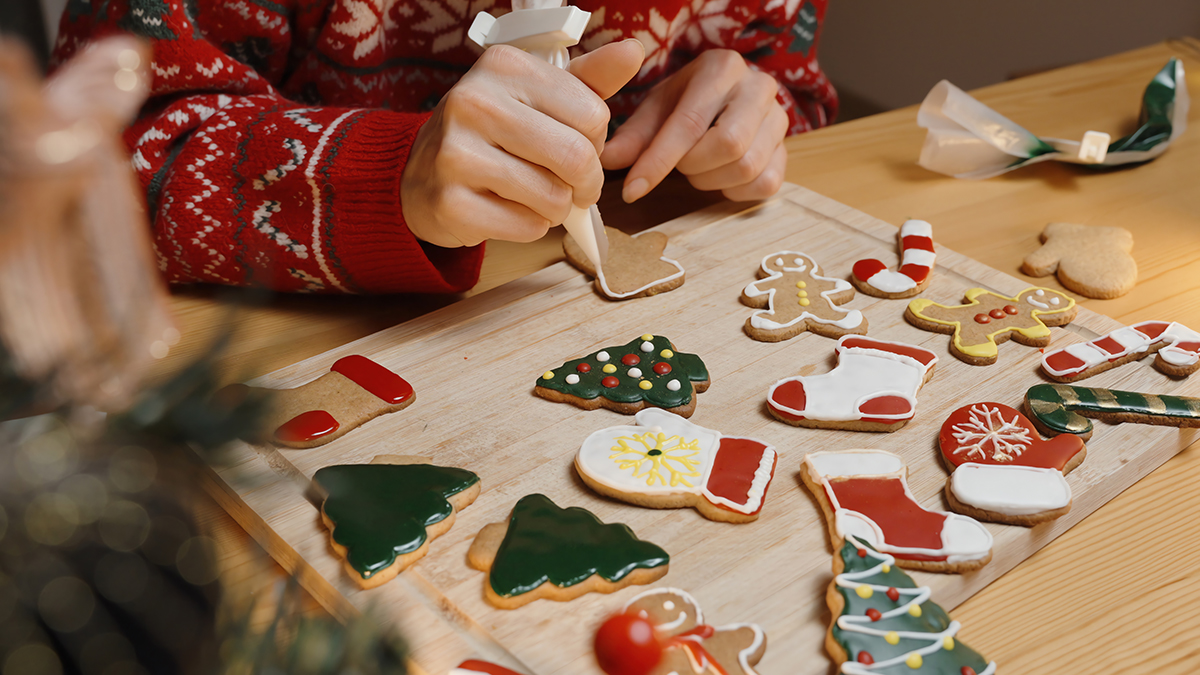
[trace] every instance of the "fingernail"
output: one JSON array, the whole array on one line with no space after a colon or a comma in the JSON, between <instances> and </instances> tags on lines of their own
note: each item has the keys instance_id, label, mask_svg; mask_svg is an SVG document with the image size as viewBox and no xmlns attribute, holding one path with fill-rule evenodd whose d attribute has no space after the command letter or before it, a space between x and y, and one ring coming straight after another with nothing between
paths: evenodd
<instances>
[{"instance_id":1,"label":"fingernail","mask_svg":"<svg viewBox=\"0 0 1200 675\"><path fill-rule=\"evenodd\" d=\"M622 198L627 203L632 203L646 194L649 190L649 182L644 178L636 178L624 187Z\"/></svg>"}]
</instances>

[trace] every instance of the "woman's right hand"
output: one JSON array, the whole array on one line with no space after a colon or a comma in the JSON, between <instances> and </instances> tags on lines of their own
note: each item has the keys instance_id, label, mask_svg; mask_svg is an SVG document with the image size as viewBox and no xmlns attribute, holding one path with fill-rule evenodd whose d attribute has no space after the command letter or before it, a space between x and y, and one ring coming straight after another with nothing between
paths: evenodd
<instances>
[{"instance_id":1,"label":"woman's right hand","mask_svg":"<svg viewBox=\"0 0 1200 675\"><path fill-rule=\"evenodd\" d=\"M553 226L563 223L573 205L585 208L597 202L605 178L599 159L607 133L609 110L604 100L618 91L639 70L645 51L635 39L605 46L571 61L567 72L513 47L492 46L441 100L417 136L400 181L403 216L416 238L443 247L474 246L489 238L527 243L540 238Z\"/></svg>"}]
</instances>

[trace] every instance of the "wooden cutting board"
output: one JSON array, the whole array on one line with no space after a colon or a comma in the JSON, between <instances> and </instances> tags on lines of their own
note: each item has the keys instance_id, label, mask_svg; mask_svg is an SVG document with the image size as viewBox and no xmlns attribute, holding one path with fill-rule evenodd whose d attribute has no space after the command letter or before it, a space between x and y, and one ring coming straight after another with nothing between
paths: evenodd
<instances>
[{"instance_id":1,"label":"wooden cutting board","mask_svg":"<svg viewBox=\"0 0 1200 675\"><path fill-rule=\"evenodd\" d=\"M667 253L687 268L687 282L674 292L620 303L600 299L582 274L563 263L257 379L252 384L286 389L315 379L341 356L362 353L405 377L417 389L417 402L407 410L377 419L327 445L306 451L237 444L229 465L214 472L211 487L227 510L330 611L343 617L366 609L397 625L412 645L418 670L439 675L468 657L489 659L531 674L599 674L590 648L594 628L642 587L560 603L541 600L516 610L495 610L483 598L484 574L468 567L465 552L483 525L505 520L518 497L540 491L562 506L586 507L606 522L621 522L671 554L670 572L656 585L683 588L699 599L708 623L756 622L769 637L760 673L827 673L831 667L822 645L829 617L823 596L831 577L831 549L820 509L798 479L805 452L875 447L899 454L908 463L910 488L926 508L945 510L942 492L947 476L936 456L936 434L948 413L967 403L990 400L1020 407L1026 388L1045 381L1038 368L1040 351L1010 342L1002 345L996 366L971 367L949 354L949 336L917 330L902 319L907 300L881 300L859 294L846 306L866 313L872 337L921 345L940 355L935 374L920 392L916 420L894 434L798 429L773 420L763 405L768 387L783 376L824 373L835 365L834 340L808 334L780 343L756 343L741 331L751 311L737 300L765 254L784 249L809 253L829 276L846 276L854 262L868 256L896 264L895 227L803 188L788 184L776 198L755 206L721 203L657 227L671 238ZM571 460L583 439L599 428L628 423L632 419L606 410L586 411L533 396L536 377L564 361L647 333L667 336L681 350L702 356L714 383L700 398L692 422L730 434L758 438L775 446L780 458L762 517L749 525L710 522L691 509L651 511L596 496L576 477ZM361 592L333 553L317 508L305 493L309 478L324 465L368 462L378 454L427 455L437 464L467 468L481 476L483 493L421 562L380 588ZM995 539L994 558L980 571L965 575L913 574L943 607L952 609L1197 439L1198 430L1098 423L1085 463L1068 477L1075 497L1070 514L1034 529L987 524ZM971 286L1015 296L1026 283L939 246L934 281L922 296L954 305ZM1200 397L1200 377L1175 382L1153 369L1149 358L1086 380L1087 386ZM1074 324L1055 330L1052 347L1087 341L1121 326L1109 318L1081 308Z\"/></svg>"}]
</instances>

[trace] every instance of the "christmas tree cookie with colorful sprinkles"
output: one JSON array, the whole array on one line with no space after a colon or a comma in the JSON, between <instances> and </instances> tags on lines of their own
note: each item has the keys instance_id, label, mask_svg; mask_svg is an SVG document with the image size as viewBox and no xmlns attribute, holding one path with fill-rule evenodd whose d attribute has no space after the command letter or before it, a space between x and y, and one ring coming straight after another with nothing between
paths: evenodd
<instances>
[{"instance_id":1,"label":"christmas tree cookie with colorful sprinkles","mask_svg":"<svg viewBox=\"0 0 1200 675\"><path fill-rule=\"evenodd\" d=\"M880 553L852 536L847 536L834 558L833 569L835 577L826 594L827 603L834 618L827 633L826 649L844 675L871 675L877 673L929 673L951 675L994 675L997 666L956 639L961 624L952 620L942 607L930 601L931 592L928 587L920 587L896 566L893 556Z\"/></svg>"},{"instance_id":2,"label":"christmas tree cookie with colorful sprinkles","mask_svg":"<svg viewBox=\"0 0 1200 675\"><path fill-rule=\"evenodd\" d=\"M630 585L653 583L668 572L669 556L661 547L639 539L625 524L605 524L589 511L577 507L561 508L544 495L532 494L519 499L507 522L488 524L477 535L468 552L470 566L487 573L485 596L490 603L502 609L514 609L540 598L566 602L589 592L611 593Z\"/></svg>"},{"instance_id":3,"label":"christmas tree cookie with colorful sprinkles","mask_svg":"<svg viewBox=\"0 0 1200 675\"><path fill-rule=\"evenodd\" d=\"M328 466L317 471L313 479L324 498L321 510L323 520L330 531L332 548L343 557L349 574L365 589L384 584L427 554L430 541L449 531L455 520L455 514L472 503L481 491L478 475L463 469L431 465L428 458L382 455L369 464Z\"/></svg>"},{"instance_id":4,"label":"christmas tree cookie with colorful sprinkles","mask_svg":"<svg viewBox=\"0 0 1200 675\"><path fill-rule=\"evenodd\" d=\"M646 334L622 346L609 347L568 362L556 369L545 372L537 381L534 393L548 400L568 403L587 410L603 407L623 414L634 414L647 407L662 408L683 417L690 417L696 407L696 395L706 390L710 383L708 371L698 355L678 352L666 337Z\"/></svg>"}]
</instances>

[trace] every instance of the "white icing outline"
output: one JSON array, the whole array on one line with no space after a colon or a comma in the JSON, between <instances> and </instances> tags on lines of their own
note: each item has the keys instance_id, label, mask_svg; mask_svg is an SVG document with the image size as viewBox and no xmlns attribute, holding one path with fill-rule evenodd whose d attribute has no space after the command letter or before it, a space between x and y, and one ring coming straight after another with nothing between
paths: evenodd
<instances>
[{"instance_id":1,"label":"white icing outline","mask_svg":"<svg viewBox=\"0 0 1200 675\"><path fill-rule=\"evenodd\" d=\"M625 299L647 290L655 286L661 285L674 280L684 275L685 271L679 262L665 256L665 246L664 253L659 260L670 264L677 268L678 272L652 282L632 291L624 293L614 293L608 286L602 268L595 269L595 277L605 296L615 299ZM631 239L635 239L647 232L641 232L631 236Z\"/></svg>"},{"instance_id":2,"label":"white icing outline","mask_svg":"<svg viewBox=\"0 0 1200 675\"><path fill-rule=\"evenodd\" d=\"M757 624L745 623L736 623L713 627L717 630L725 630L734 631L743 628L750 628L754 634L754 640L751 645L740 651L738 655L738 664L746 675L758 675L748 661L749 655L757 652L765 639L765 634ZM695 608L697 625L704 625L702 610L699 604L692 595L680 589L671 587L646 590L631 598L622 609L623 613L628 611L635 603L645 597L656 594L674 594L682 597ZM696 663L692 658L691 649L687 651L695 672L702 673L707 670L707 663ZM702 640L695 636L689 636L692 641L702 644ZM982 673L979 675L991 675L991 673ZM656 625L656 633L660 630Z\"/></svg>"},{"instance_id":3,"label":"white icing outline","mask_svg":"<svg viewBox=\"0 0 1200 675\"><path fill-rule=\"evenodd\" d=\"M917 281L898 270L906 265L919 265L927 268L926 281L933 270L936 260L936 252L904 247L903 242L905 237L913 236L928 237L932 242L932 225L926 221L911 219L901 225L899 232L901 251L899 268L893 270L887 266L867 279L855 278L877 290L885 293L894 294L910 291L919 285Z\"/></svg>"},{"instance_id":4,"label":"white icing outline","mask_svg":"<svg viewBox=\"0 0 1200 675\"><path fill-rule=\"evenodd\" d=\"M818 274L819 266L811 257L804 253L792 251L779 251L763 257L760 266L762 270L767 276L748 284L742 292L746 297L755 298L767 295L767 308L755 311L750 318L751 327L762 330L777 330L791 327L804 320L811 319L821 324L832 325L845 330L851 330L861 325L864 319L860 310L844 310L841 305L832 302L830 295L854 289L852 285L844 279L823 276ZM841 320L831 320L822 318L805 311L798 317L785 324L780 324L767 318L776 314L773 308L775 288L763 292L756 284L781 279L784 273L807 271L810 265L812 270L811 274L814 279L834 282L834 288L820 294L823 299L834 310L845 315ZM799 264L799 267L784 267L783 256L799 256L792 261ZM772 257L776 257L776 265L782 268L780 272L772 271L768 266L768 262ZM800 261L802 257L808 264Z\"/></svg>"}]
</instances>

